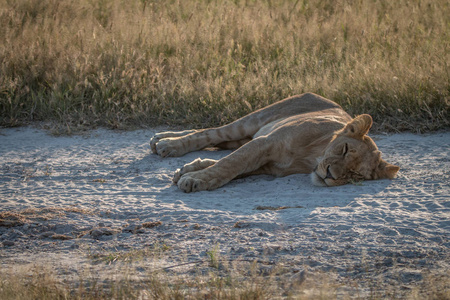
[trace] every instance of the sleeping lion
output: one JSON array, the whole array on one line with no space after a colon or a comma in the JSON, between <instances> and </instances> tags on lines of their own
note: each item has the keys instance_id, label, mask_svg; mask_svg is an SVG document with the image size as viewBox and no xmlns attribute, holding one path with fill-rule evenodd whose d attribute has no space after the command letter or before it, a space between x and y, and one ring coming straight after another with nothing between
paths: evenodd
<instances>
[{"instance_id":1,"label":"sleeping lion","mask_svg":"<svg viewBox=\"0 0 450 300\"><path fill-rule=\"evenodd\" d=\"M297 173L310 173L313 184L320 186L336 186L363 180L394 178L399 170L398 166L390 164L381 158L381 153L372 139L366 135L373 124L371 116L365 114L352 118L339 105L312 92L288 98L256 111L229 124L217 128L158 133L150 141L151 151L163 157L175 157L211 146L215 146L224 149L237 149L221 160L203 159L199 158L177 170L172 181L183 191L192 192L219 188L235 178L258 174L268 174L276 176L285 176Z\"/></svg>"}]
</instances>

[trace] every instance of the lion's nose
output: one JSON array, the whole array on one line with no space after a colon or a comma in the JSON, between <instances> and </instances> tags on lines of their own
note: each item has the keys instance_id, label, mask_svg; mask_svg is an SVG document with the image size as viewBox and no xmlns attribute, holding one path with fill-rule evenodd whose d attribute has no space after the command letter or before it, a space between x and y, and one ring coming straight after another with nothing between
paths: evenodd
<instances>
[{"instance_id":1,"label":"lion's nose","mask_svg":"<svg viewBox=\"0 0 450 300\"><path fill-rule=\"evenodd\" d=\"M335 180L335 179L332 175L330 171L330 165L328 165L327 169L327 173L325 179L331 179Z\"/></svg>"}]
</instances>

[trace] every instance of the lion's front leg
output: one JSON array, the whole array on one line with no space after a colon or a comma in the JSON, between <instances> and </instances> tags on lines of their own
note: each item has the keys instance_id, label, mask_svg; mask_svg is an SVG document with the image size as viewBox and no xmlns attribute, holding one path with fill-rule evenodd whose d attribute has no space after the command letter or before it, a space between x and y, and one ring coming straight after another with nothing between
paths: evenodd
<instances>
[{"instance_id":1,"label":"lion's front leg","mask_svg":"<svg viewBox=\"0 0 450 300\"><path fill-rule=\"evenodd\" d=\"M177 180L177 184L180 189L186 192L192 192L206 190L212 190L221 187L239 175L249 173L257 169L271 161L271 157L274 149L270 143L269 139L260 137L251 141L229 155L216 162L207 168L200 170L186 173Z\"/></svg>"}]
</instances>

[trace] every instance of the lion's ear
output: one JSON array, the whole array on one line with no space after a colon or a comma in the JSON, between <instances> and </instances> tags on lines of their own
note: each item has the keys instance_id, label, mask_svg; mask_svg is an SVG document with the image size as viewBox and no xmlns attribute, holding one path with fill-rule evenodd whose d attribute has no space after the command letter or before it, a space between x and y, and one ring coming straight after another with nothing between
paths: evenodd
<instances>
[{"instance_id":1,"label":"lion's ear","mask_svg":"<svg viewBox=\"0 0 450 300\"><path fill-rule=\"evenodd\" d=\"M386 178L391 179L395 178L400 168L401 167L385 162L387 161L382 160L381 161L378 167L377 174L380 179Z\"/></svg>"},{"instance_id":2,"label":"lion's ear","mask_svg":"<svg viewBox=\"0 0 450 300\"><path fill-rule=\"evenodd\" d=\"M371 116L367 114L363 114L356 117L350 122L344 128L342 133L350 137L362 139L364 135L366 135L371 127L373 123L372 118Z\"/></svg>"}]
</instances>

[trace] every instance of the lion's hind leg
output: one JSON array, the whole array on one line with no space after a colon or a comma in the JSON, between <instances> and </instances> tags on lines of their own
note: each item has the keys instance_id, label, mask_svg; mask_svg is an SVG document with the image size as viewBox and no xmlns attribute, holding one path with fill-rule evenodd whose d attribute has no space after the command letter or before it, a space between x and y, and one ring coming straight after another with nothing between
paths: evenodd
<instances>
[{"instance_id":1,"label":"lion's hind leg","mask_svg":"<svg viewBox=\"0 0 450 300\"><path fill-rule=\"evenodd\" d=\"M217 144L216 147L217 147L224 150L234 150L239 148L243 145L247 143L253 139L250 138L246 138L244 139L232 141L228 141Z\"/></svg>"},{"instance_id":2,"label":"lion's hind leg","mask_svg":"<svg viewBox=\"0 0 450 300\"><path fill-rule=\"evenodd\" d=\"M195 130L184 135L176 136L170 136L174 133L164 134L163 137L157 136L151 140L150 144L153 152L163 157L172 157L181 156L189 152L200 150L212 146L219 146L219 148L233 149L238 148L249 141L258 128L254 126L252 127L247 127L239 123L232 123L223 127Z\"/></svg>"},{"instance_id":3,"label":"lion's hind leg","mask_svg":"<svg viewBox=\"0 0 450 300\"><path fill-rule=\"evenodd\" d=\"M209 159L202 159L198 158L196 159L190 163L185 165L181 168L176 170L174 176L172 180L174 184L177 184L182 175L186 174L187 173L193 172L205 169L213 165L217 162L217 160Z\"/></svg>"}]
</instances>

